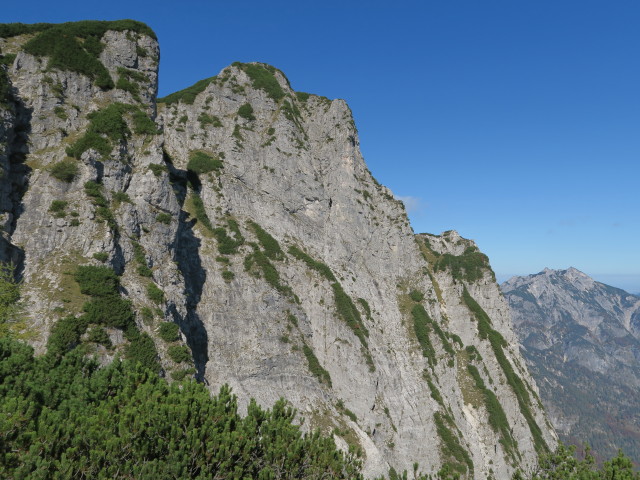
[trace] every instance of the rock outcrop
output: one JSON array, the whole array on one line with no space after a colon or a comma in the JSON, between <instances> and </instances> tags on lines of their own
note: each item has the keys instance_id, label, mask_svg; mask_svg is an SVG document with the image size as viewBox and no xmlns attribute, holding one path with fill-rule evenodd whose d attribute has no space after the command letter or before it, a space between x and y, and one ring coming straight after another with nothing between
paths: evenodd
<instances>
[{"instance_id":1,"label":"rock outcrop","mask_svg":"<svg viewBox=\"0 0 640 480\"><path fill-rule=\"evenodd\" d=\"M367 476L413 468L414 461L424 473L434 473L444 467L472 478L508 478L516 468L531 469L538 453L555 446L556 439L518 350L505 305L487 260L473 243L450 231L440 236L414 235L402 203L372 177L360 153L358 135L347 103L293 90L283 72L262 63L235 64L185 90L156 101L158 45L146 26L127 21L93 25L76 46L101 64L88 71L57 63L32 46L40 34L53 27L1 29L1 47L10 88L1 112L0 204L4 219L2 259L17 261L34 331L40 335L31 341L42 351L52 325L63 316L80 314L85 300L72 276L77 264L109 264L121 277L122 291L136 310L138 328L153 338L165 373L175 378L189 374L188 366L168 351L181 342L190 347L195 375L214 391L228 382L245 406L251 396L267 406L283 396L298 409L302 426L332 433L340 446L362 452ZM106 362L127 345L127 338L116 328L106 328L115 347L95 346L94 352ZM158 333L162 321L178 323L182 339L168 343Z\"/></svg>"},{"instance_id":2,"label":"rock outcrop","mask_svg":"<svg viewBox=\"0 0 640 480\"><path fill-rule=\"evenodd\" d=\"M640 406L637 400L640 389L640 298L624 291L598 282L573 267L566 270L545 270L537 274L524 277L514 277L500 286L510 305L514 327L523 345L523 355L540 388L543 401L550 415L551 420L565 442L572 443L588 442L600 458L611 458L620 447L637 462L640 458Z\"/></svg>"}]
</instances>

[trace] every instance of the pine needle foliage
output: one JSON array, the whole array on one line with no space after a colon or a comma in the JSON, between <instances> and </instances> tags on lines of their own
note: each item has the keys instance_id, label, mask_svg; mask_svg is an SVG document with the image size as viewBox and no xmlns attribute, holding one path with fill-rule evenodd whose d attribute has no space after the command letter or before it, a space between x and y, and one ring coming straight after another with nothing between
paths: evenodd
<instances>
[{"instance_id":1,"label":"pine needle foliage","mask_svg":"<svg viewBox=\"0 0 640 480\"><path fill-rule=\"evenodd\" d=\"M244 479L303 478L362 479L360 461L336 448L333 439L316 432L303 434L294 422L296 412L282 399L267 411L251 400L245 418L239 415L237 399L227 386L223 386L218 395L212 397L204 385L188 380L170 384L156 374L129 361L119 362L100 368L97 362L85 359L80 349L72 350L54 363L49 356L35 357L30 347L6 338L0 338L0 417L4 421L0 436L0 476L4 478L54 478L51 472L57 472L61 478L168 478L194 479L215 478Z\"/></svg>"},{"instance_id":2,"label":"pine needle foliage","mask_svg":"<svg viewBox=\"0 0 640 480\"><path fill-rule=\"evenodd\" d=\"M141 102L140 93L140 87L142 83L144 85L149 83L149 78L144 74L136 70L133 70L122 67L118 67L117 70L119 76L115 86L118 89L126 91L130 93L135 101Z\"/></svg>"},{"instance_id":3,"label":"pine needle foliage","mask_svg":"<svg viewBox=\"0 0 640 480\"><path fill-rule=\"evenodd\" d=\"M149 283L147 286L147 295L152 302L159 305L164 303L165 299L164 292L154 283Z\"/></svg>"},{"instance_id":4,"label":"pine needle foliage","mask_svg":"<svg viewBox=\"0 0 640 480\"><path fill-rule=\"evenodd\" d=\"M221 120L217 116L202 112L198 116L198 120L202 128L204 128L209 125L213 126L215 128L219 128L223 127ZM188 117L184 116L180 118L181 121L184 117L185 119Z\"/></svg>"},{"instance_id":5,"label":"pine needle foliage","mask_svg":"<svg viewBox=\"0 0 640 480\"><path fill-rule=\"evenodd\" d=\"M298 259L303 261L309 268L316 271L321 275L325 277L329 282L336 282L337 280L333 273L327 265L321 262L315 260L296 246L291 246L289 249L289 253Z\"/></svg>"},{"instance_id":6,"label":"pine needle foliage","mask_svg":"<svg viewBox=\"0 0 640 480\"><path fill-rule=\"evenodd\" d=\"M543 454L540 458L537 468L527 476L518 470L512 480L566 480L639 480L640 476L631 460L621 451L614 457L603 462L602 466L598 466L590 448L586 446L584 454L578 459L575 445L567 446L561 443L554 452Z\"/></svg>"},{"instance_id":7,"label":"pine needle foliage","mask_svg":"<svg viewBox=\"0 0 640 480\"><path fill-rule=\"evenodd\" d=\"M302 92L298 91L299 92L295 92L296 97L299 101L304 103L307 102L307 101L311 95L311 94L306 92Z\"/></svg>"},{"instance_id":8,"label":"pine needle foliage","mask_svg":"<svg viewBox=\"0 0 640 480\"><path fill-rule=\"evenodd\" d=\"M230 255L238 253L238 249L243 243L227 234L227 231L222 227L216 227L213 231L215 237L218 243L218 250L220 254L225 255Z\"/></svg>"},{"instance_id":9,"label":"pine needle foliage","mask_svg":"<svg viewBox=\"0 0 640 480\"><path fill-rule=\"evenodd\" d=\"M21 292L20 293L21 285L16 279L14 275L14 266L0 262L0 337L9 336L13 336L24 327L24 323L22 319L20 304Z\"/></svg>"},{"instance_id":10,"label":"pine needle foliage","mask_svg":"<svg viewBox=\"0 0 640 480\"><path fill-rule=\"evenodd\" d=\"M79 284L81 293L91 296L98 297L105 297L118 294L119 282L119 278L111 268L104 266L90 266L79 266L76 271L74 276L77 283Z\"/></svg>"},{"instance_id":11,"label":"pine needle foliage","mask_svg":"<svg viewBox=\"0 0 640 480\"><path fill-rule=\"evenodd\" d=\"M173 342L179 340L179 327L176 323L168 322L161 322L159 329L159 335L164 341L169 342Z\"/></svg>"},{"instance_id":12,"label":"pine needle foliage","mask_svg":"<svg viewBox=\"0 0 640 480\"><path fill-rule=\"evenodd\" d=\"M448 354L452 355L456 354L446 335L438 323L429 316L422 304L417 303L413 306L411 311L414 322L414 326L425 324L426 328L420 326L421 338L424 340L423 332L430 332L432 327L440 339L444 349ZM416 327L416 334L418 337L418 327ZM419 341L422 346L422 341L419 336Z\"/></svg>"},{"instance_id":13,"label":"pine needle foliage","mask_svg":"<svg viewBox=\"0 0 640 480\"><path fill-rule=\"evenodd\" d=\"M63 357L82 343L82 337L89 326L94 325L89 334L89 341L105 344L108 348L111 342L99 333L102 326L119 329L123 331L125 337L129 342L125 350L125 357L133 361L141 363L145 368L158 372L160 368L154 342L148 335L140 333L135 323L135 317L130 300L123 299L119 292L120 283L119 278L111 268L104 266L83 265L77 268L74 277L80 288L80 292L90 297L83 307L84 312L80 317L68 316L57 321L51 330L47 345L47 356L56 361Z\"/></svg>"},{"instance_id":14,"label":"pine needle foliage","mask_svg":"<svg viewBox=\"0 0 640 480\"><path fill-rule=\"evenodd\" d=\"M251 121L255 120L254 111L250 103L244 103L238 110L238 115L243 118L247 120Z\"/></svg>"},{"instance_id":15,"label":"pine needle foliage","mask_svg":"<svg viewBox=\"0 0 640 480\"><path fill-rule=\"evenodd\" d=\"M189 362L192 358L191 352L189 348L184 345L172 345L168 348L167 352L170 358L176 363L182 363Z\"/></svg>"},{"instance_id":16,"label":"pine needle foliage","mask_svg":"<svg viewBox=\"0 0 640 480\"><path fill-rule=\"evenodd\" d=\"M111 340L109 336L103 328L95 326L88 333L88 341L102 345L107 348L111 348L112 344Z\"/></svg>"}]
</instances>

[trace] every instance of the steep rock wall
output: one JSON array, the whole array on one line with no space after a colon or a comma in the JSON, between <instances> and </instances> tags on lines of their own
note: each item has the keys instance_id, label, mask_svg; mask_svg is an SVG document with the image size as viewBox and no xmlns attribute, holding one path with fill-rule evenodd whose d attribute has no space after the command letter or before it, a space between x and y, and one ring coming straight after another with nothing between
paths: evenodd
<instances>
[{"instance_id":1,"label":"steep rock wall","mask_svg":"<svg viewBox=\"0 0 640 480\"><path fill-rule=\"evenodd\" d=\"M441 236L414 236L402 204L370 175L359 150L359 139L346 102L293 91L283 72L263 64L236 64L186 90L160 100L156 122L162 133L140 127L140 112L154 120L158 46L148 33L115 29L102 33L100 60L115 81L115 88L98 87L90 75L48 67L47 58L30 55L21 48L34 34L11 37L0 42L3 53L17 53L8 70L13 95L3 114L5 156L10 173L2 181L7 249L20 263L34 328L42 335L32 342L42 348L51 324L63 315L79 313L84 301L69 273L78 263L99 263L92 255L107 252L106 262L122 275L123 292L138 311L138 327L152 335L167 373L178 369L156 331L161 320L176 321L192 353L197 375L214 391L227 382L246 404L251 396L267 406L283 396L299 409L302 425L332 433L339 445L363 452L366 475L386 474L390 467L410 470L416 461L424 473L434 473L444 466L474 478L507 478L518 465L526 469L535 464L536 452L555 445L555 434L544 418L535 387L521 361L505 307L487 262L464 263L475 246L452 233ZM78 154L78 141L88 131L109 139L96 125L96 114L117 103L137 108L121 107L128 132L112 141L109 153L91 147ZM69 183L53 176L53 165L67 161L75 154L78 172ZM112 215L100 210L86 183L96 181ZM162 289L164 300L156 305L146 293L150 282ZM109 332L117 346L127 343L115 329ZM55 200L67 202L61 213L52 207ZM96 350L107 360L114 351ZM119 78L139 84L133 89Z\"/></svg>"}]
</instances>

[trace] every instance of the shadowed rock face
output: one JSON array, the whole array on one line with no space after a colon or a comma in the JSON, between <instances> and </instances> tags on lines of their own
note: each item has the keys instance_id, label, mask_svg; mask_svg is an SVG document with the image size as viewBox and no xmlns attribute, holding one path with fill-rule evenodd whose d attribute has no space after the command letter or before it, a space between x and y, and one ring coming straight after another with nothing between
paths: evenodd
<instances>
[{"instance_id":1,"label":"shadowed rock face","mask_svg":"<svg viewBox=\"0 0 640 480\"><path fill-rule=\"evenodd\" d=\"M366 475L386 474L390 468L411 470L416 461L424 473L436 473L445 463L470 478L509 478L516 464L531 468L537 452L557 442L537 397L537 389L522 362L506 307L487 260L472 242L451 231L440 235L414 235L402 204L372 177L359 151L359 138L347 103L293 91L283 72L264 64L233 64L214 76L156 102L158 45L145 30L108 30L98 35L103 48L98 58L113 80L114 88L99 87L90 75L48 66L48 59L24 51L34 32L0 39L3 54L17 54L6 70L13 90L2 108L0 166L9 173L0 179L0 206L4 213L3 252L19 256L36 348L43 350L51 325L64 315L81 313L84 299L71 275L78 264L100 264L93 254L107 253L105 263L121 274L122 294L132 301L139 329L152 336L167 376L185 369L173 360L168 347L186 343L190 348L197 377L215 391L224 383L230 384L244 406L252 396L266 406L283 396L298 409L303 428L320 428L341 446L362 451ZM93 348L105 363L128 345L121 331L107 328L116 349ZM178 322L182 339L169 345L158 333L161 321ZM503 423L489 422L486 405L492 394L500 400ZM69 181L57 178L54 165L70 161L77 170ZM95 119L115 110L115 134ZM86 182L96 182L108 210L102 210ZM148 296L149 283L165 294L160 302ZM62 212L51 209L54 201L66 202ZM82 149L88 132L95 134L89 147Z\"/></svg>"},{"instance_id":2,"label":"shadowed rock face","mask_svg":"<svg viewBox=\"0 0 640 480\"><path fill-rule=\"evenodd\" d=\"M564 440L569 442L588 441L598 455L610 458L620 447L637 462L640 458L640 404L637 400L640 386L640 297L598 282L574 268L559 271L546 269L542 272L525 277L515 277L502 284L501 288L510 305L514 328L520 339L527 364L540 388L542 398L554 425Z\"/></svg>"}]
</instances>

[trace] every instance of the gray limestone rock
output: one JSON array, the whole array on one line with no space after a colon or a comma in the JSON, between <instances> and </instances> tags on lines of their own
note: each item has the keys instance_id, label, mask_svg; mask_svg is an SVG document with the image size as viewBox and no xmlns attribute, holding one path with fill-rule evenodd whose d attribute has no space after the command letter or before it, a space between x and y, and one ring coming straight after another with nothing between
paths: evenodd
<instances>
[{"instance_id":1,"label":"gray limestone rock","mask_svg":"<svg viewBox=\"0 0 640 480\"><path fill-rule=\"evenodd\" d=\"M158 45L153 39L136 33L108 31L100 59L115 81L125 68L143 75L138 97L118 87L103 91L80 73L45 69L46 61L20 51L19 41L11 44L18 55L9 73L14 90L13 109L2 110L0 168L10 173L0 178L0 195L6 239L20 255L21 272L34 330L41 335L32 342L42 352L50 326L63 314L79 314L83 302L71 275L77 264L99 264L92 255L103 252L122 280L123 294L133 302L140 328L153 336L167 374L175 368L157 334L160 319L177 322L192 352L197 374L215 392L224 383L231 385L244 407L252 397L267 407L283 396L297 409L302 427L334 435L337 444L362 451L366 476L386 474L390 468L411 470L416 461L424 473L435 473L447 463L470 478L508 478L517 466L533 468L537 451L556 446L555 433L545 418L536 387L522 361L505 305L487 261L473 268L464 263L469 255L481 255L473 243L450 231L440 236L414 235L402 203L372 177L359 150L359 138L347 103L293 91L283 73L265 64L234 64L194 90L171 95L156 107ZM156 120L162 133L136 133L134 109L122 114L131 133L119 139L106 157L95 148L87 149L76 162L78 172L70 183L53 177L52 166L68 158L67 151L91 126L91 114L117 102L135 106ZM489 422L485 397L498 397L508 425L505 430ZM489 319L490 330L505 341L498 348L481 332L479 316L469 306L476 305ZM111 214L110 220L87 191L86 182L97 182ZM163 290L165 303L156 306L146 294L150 281ZM51 212L53 201L67 201L63 214ZM474 384L468 365L476 368L484 385ZM127 343L117 332L109 332L119 349ZM7 163L9 156L21 154L21 162Z\"/></svg>"}]
</instances>

